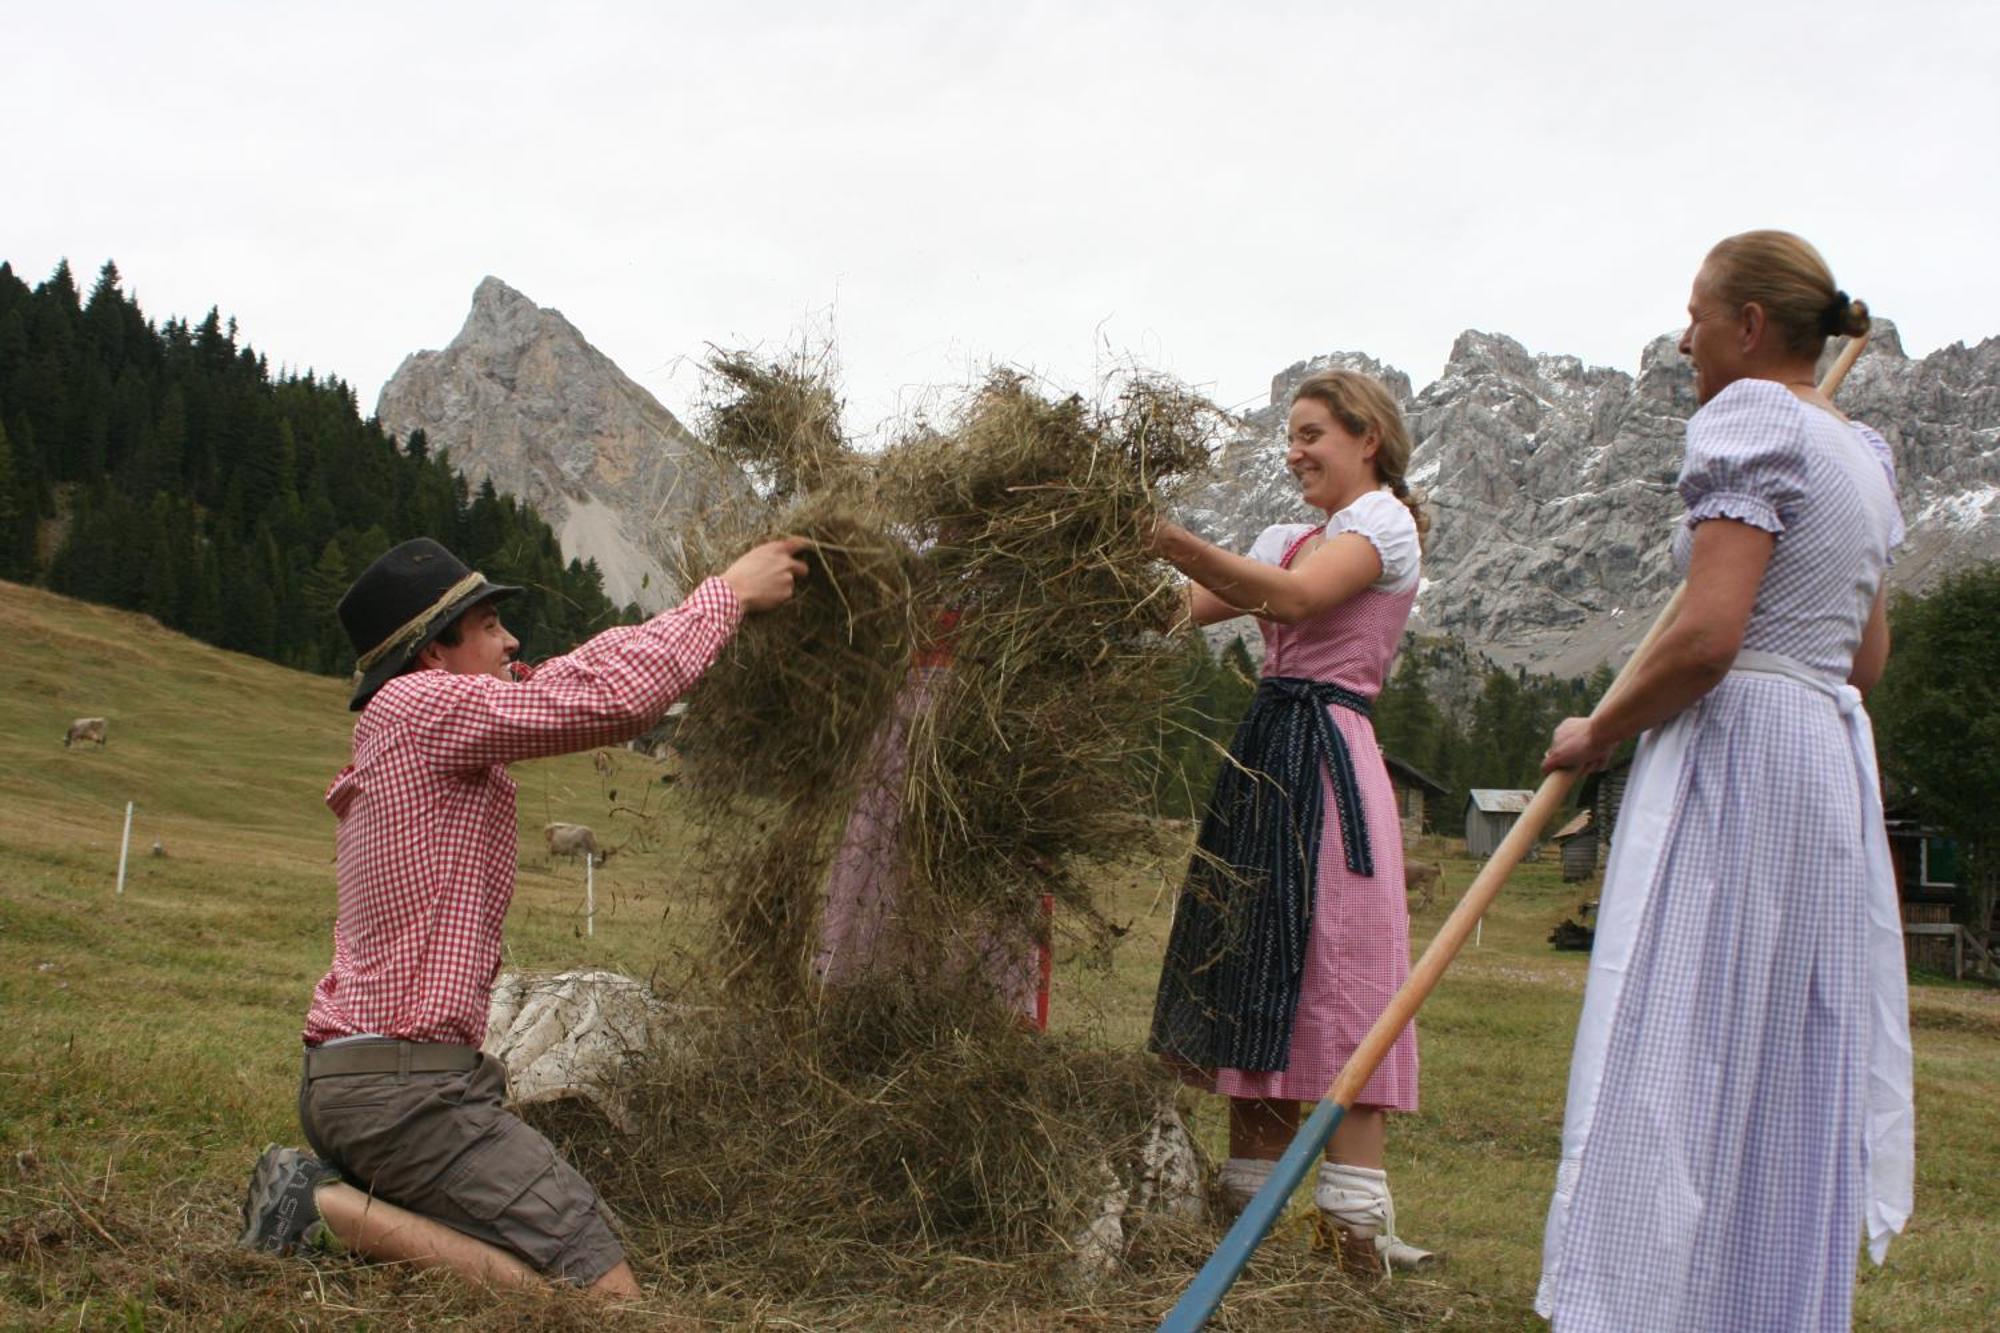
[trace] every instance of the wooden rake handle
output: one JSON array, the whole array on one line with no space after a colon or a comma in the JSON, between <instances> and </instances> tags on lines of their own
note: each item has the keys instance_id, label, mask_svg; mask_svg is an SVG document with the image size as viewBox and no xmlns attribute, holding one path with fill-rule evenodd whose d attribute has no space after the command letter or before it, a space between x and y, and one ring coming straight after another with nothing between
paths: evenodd
<instances>
[{"instance_id":1,"label":"wooden rake handle","mask_svg":"<svg viewBox=\"0 0 2000 1333\"><path fill-rule=\"evenodd\" d=\"M1868 343L1869 334L1865 333L1847 340L1841 351L1818 386L1819 392L1830 398L1834 395Z\"/></svg>"},{"instance_id":2,"label":"wooden rake handle","mask_svg":"<svg viewBox=\"0 0 2000 1333\"><path fill-rule=\"evenodd\" d=\"M1562 804L1579 776L1578 770L1564 769L1549 773L1411 970L1407 979L1353 1053L1327 1093L1327 1100L1349 1108L1401 1033L1414 1016L1514 870L1532 848L1553 813ZM1592 711L1593 717L1629 692L1640 665L1678 615L1686 588L1677 588Z\"/></svg>"}]
</instances>

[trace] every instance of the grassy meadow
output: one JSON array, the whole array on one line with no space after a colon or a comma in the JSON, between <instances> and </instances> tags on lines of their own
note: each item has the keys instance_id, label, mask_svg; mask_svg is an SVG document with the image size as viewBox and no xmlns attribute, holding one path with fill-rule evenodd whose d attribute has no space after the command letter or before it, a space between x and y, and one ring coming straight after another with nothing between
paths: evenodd
<instances>
[{"instance_id":1,"label":"grassy meadow","mask_svg":"<svg viewBox=\"0 0 2000 1333\"><path fill-rule=\"evenodd\" d=\"M279 1260L236 1252L237 1207L250 1164L266 1141L296 1142L297 1037L310 991L330 956L332 819L319 798L344 759L350 724L343 685L197 645L144 619L0 582L0 1054L0 1326L67 1328L429 1326L606 1327L1147 1327L1173 1295L964 1313L899 1307L863 1291L838 1315L788 1302L785 1273L755 1291L637 1265L650 1294L641 1308L609 1311L573 1292L495 1297L440 1279L332 1261ZM1551 951L1545 935L1595 887L1563 885L1550 863L1524 867L1422 1015L1423 1109L1392 1126L1391 1170L1403 1232L1449 1256L1435 1276L1358 1290L1329 1270L1310 1277L1329 1297L1314 1318L1235 1307L1221 1327L1540 1329L1530 1309L1585 956ZM524 858L508 934L508 967L602 966L646 977L705 946L707 913L685 818L654 764L622 751L607 778L584 755L517 766ZM1932 982L1913 987L1919 1109L1918 1214L1881 1271L1863 1266L1856 1327L1885 1330L2000 1327L2000 991ZM1181 853L1167 854L1102 866L1107 915L1130 930L1109 960L1059 949L1054 1025L1114 1049L1142 1041ZM539 828L553 819L590 823L620 853L598 872L597 934L583 935L583 867L543 861ZM1438 840L1417 853L1445 860L1447 889L1412 922L1421 947L1475 869ZM109 718L109 745L63 749L64 724L84 714ZM1197 1129L1212 1149L1221 1147L1221 1104L1191 1097ZM136 802L126 891L113 893L126 801ZM1302 1248L1301 1226L1288 1222L1266 1246Z\"/></svg>"}]
</instances>

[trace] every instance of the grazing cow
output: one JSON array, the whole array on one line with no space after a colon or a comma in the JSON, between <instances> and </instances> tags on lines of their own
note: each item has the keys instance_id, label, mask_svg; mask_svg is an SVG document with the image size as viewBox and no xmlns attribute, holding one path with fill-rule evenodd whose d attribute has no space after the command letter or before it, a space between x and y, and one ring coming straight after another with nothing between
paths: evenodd
<instances>
[{"instance_id":1,"label":"grazing cow","mask_svg":"<svg viewBox=\"0 0 2000 1333\"><path fill-rule=\"evenodd\" d=\"M544 834L549 858L561 855L574 859L577 854L582 853L594 859L597 864L603 864L609 854L601 852L591 829L586 826L559 822L545 825Z\"/></svg>"},{"instance_id":2,"label":"grazing cow","mask_svg":"<svg viewBox=\"0 0 2000 1333\"><path fill-rule=\"evenodd\" d=\"M1443 883L1441 862L1427 865L1412 864L1406 865L1406 892L1416 892L1419 896L1416 906L1419 910L1427 908L1431 905L1433 894Z\"/></svg>"},{"instance_id":3,"label":"grazing cow","mask_svg":"<svg viewBox=\"0 0 2000 1333\"><path fill-rule=\"evenodd\" d=\"M107 742L107 722L103 717L75 718L69 725L64 740L65 747L87 741L93 741L101 747Z\"/></svg>"},{"instance_id":4,"label":"grazing cow","mask_svg":"<svg viewBox=\"0 0 2000 1333\"><path fill-rule=\"evenodd\" d=\"M600 749L593 753L593 765L600 776L607 777L612 773L614 764L612 757L608 751Z\"/></svg>"}]
</instances>

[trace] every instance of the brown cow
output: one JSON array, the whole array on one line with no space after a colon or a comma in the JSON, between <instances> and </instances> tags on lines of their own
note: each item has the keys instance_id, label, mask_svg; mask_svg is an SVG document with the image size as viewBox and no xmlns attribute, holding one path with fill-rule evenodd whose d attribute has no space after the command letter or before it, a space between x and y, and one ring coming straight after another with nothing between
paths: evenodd
<instances>
[{"instance_id":1,"label":"brown cow","mask_svg":"<svg viewBox=\"0 0 2000 1333\"><path fill-rule=\"evenodd\" d=\"M600 749L594 752L592 761L596 770L601 777L608 777L612 773L614 764L612 757L608 751Z\"/></svg>"},{"instance_id":2,"label":"brown cow","mask_svg":"<svg viewBox=\"0 0 2000 1333\"><path fill-rule=\"evenodd\" d=\"M1443 886L1442 863L1434 863L1429 865L1407 864L1405 878L1406 892L1415 892L1419 894L1416 906L1418 910L1430 908L1434 891Z\"/></svg>"},{"instance_id":3,"label":"brown cow","mask_svg":"<svg viewBox=\"0 0 2000 1333\"><path fill-rule=\"evenodd\" d=\"M69 725L63 742L66 748L78 742L93 741L101 747L107 742L107 722L103 717L75 718Z\"/></svg>"}]
</instances>

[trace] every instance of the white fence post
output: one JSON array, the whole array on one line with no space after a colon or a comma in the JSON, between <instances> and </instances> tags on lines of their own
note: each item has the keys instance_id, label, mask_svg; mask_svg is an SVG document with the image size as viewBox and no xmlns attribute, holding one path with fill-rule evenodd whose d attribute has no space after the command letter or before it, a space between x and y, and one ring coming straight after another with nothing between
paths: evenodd
<instances>
[{"instance_id":1,"label":"white fence post","mask_svg":"<svg viewBox=\"0 0 2000 1333\"><path fill-rule=\"evenodd\" d=\"M594 856L586 850L585 856L586 866L586 935L594 938Z\"/></svg>"},{"instance_id":2,"label":"white fence post","mask_svg":"<svg viewBox=\"0 0 2000 1333\"><path fill-rule=\"evenodd\" d=\"M128 801L126 808L118 871L116 894L121 897L126 875L130 833L134 808L134 802Z\"/></svg>"}]
</instances>

